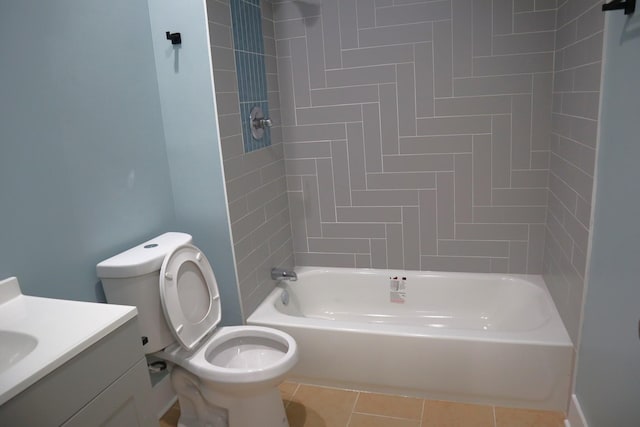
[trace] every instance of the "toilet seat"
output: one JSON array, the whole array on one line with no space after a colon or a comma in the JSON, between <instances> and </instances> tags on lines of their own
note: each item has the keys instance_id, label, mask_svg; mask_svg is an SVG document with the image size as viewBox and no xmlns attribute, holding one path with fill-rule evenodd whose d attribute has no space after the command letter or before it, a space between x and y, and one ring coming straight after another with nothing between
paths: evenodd
<instances>
[{"instance_id":1,"label":"toilet seat","mask_svg":"<svg viewBox=\"0 0 640 427\"><path fill-rule=\"evenodd\" d=\"M186 244L177 247L164 258L160 272L159 287L161 302L167 323L178 343L186 350L193 350L203 338L216 328L221 318L221 306L218 286L212 269L207 259L199 248L190 244Z\"/></svg>"}]
</instances>

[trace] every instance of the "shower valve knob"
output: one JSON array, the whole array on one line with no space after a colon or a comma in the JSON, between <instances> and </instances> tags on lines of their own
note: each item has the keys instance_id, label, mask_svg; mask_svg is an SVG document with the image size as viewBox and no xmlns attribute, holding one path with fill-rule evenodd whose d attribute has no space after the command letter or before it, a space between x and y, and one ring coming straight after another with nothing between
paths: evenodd
<instances>
[{"instance_id":1,"label":"shower valve knob","mask_svg":"<svg viewBox=\"0 0 640 427\"><path fill-rule=\"evenodd\" d=\"M259 127L263 128L272 127L272 123L271 119L267 118L265 119L260 119L258 125Z\"/></svg>"}]
</instances>

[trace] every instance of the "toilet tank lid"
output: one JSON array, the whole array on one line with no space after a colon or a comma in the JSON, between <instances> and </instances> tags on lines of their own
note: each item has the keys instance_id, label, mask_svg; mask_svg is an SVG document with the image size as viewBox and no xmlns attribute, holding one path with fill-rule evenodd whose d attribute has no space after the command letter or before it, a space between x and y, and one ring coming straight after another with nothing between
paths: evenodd
<instances>
[{"instance_id":1,"label":"toilet tank lid","mask_svg":"<svg viewBox=\"0 0 640 427\"><path fill-rule=\"evenodd\" d=\"M99 263L96 267L97 275L100 279L107 278L124 278L141 276L155 271L159 271L165 256L176 248L185 244L192 242L192 236L186 233L172 232L168 232L159 236L149 240Z\"/></svg>"}]
</instances>

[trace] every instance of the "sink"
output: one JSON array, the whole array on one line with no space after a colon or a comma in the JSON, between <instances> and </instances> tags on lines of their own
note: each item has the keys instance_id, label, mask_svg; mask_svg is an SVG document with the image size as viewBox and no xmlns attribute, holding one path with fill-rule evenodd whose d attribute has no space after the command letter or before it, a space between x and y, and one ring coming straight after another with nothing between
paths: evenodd
<instances>
[{"instance_id":1,"label":"sink","mask_svg":"<svg viewBox=\"0 0 640 427\"><path fill-rule=\"evenodd\" d=\"M0 280L0 406L73 358L134 317L137 312L135 308L115 305L37 297L22 294L17 278L12 277L5 280Z\"/></svg>"},{"instance_id":2,"label":"sink","mask_svg":"<svg viewBox=\"0 0 640 427\"><path fill-rule=\"evenodd\" d=\"M0 330L0 342L3 344L0 347L0 373L5 371L25 357L35 349L39 341L34 337L27 334L16 332Z\"/></svg>"}]
</instances>

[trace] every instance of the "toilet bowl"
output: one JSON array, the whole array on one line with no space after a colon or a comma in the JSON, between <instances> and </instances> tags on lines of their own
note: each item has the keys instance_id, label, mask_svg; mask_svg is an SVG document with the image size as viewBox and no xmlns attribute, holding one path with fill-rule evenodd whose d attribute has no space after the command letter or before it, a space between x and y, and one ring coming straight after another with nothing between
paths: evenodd
<instances>
[{"instance_id":1,"label":"toilet bowl","mask_svg":"<svg viewBox=\"0 0 640 427\"><path fill-rule=\"evenodd\" d=\"M172 369L172 384L179 397L181 409L181 420L179 427L208 424L187 423L186 420L208 420L213 427L222 426L241 427L258 426L289 426L278 387L297 360L297 351L295 342L291 336L273 329L261 327L239 326L240 327L223 327L194 352L186 355L180 346L173 346L156 355L174 363L180 367Z\"/></svg>"},{"instance_id":2,"label":"toilet bowl","mask_svg":"<svg viewBox=\"0 0 640 427\"><path fill-rule=\"evenodd\" d=\"M290 335L274 329L256 326L222 327L195 351L189 352L176 345L172 345L156 355L179 365L197 376L203 381L209 381L212 389L239 397L252 395L258 393L263 389L277 387L297 362L297 350L296 343Z\"/></svg>"},{"instance_id":3,"label":"toilet bowl","mask_svg":"<svg viewBox=\"0 0 640 427\"><path fill-rule=\"evenodd\" d=\"M207 259L199 248L191 244L191 236L183 233L166 233L158 237L100 263L96 268L109 303L137 305L145 352L171 362L171 381L181 405L180 427L202 426L225 427L287 427L288 423L277 387L294 366L298 358L296 342L290 335L276 329L253 326L237 326L217 327L222 316L219 291L214 273Z\"/></svg>"}]
</instances>

